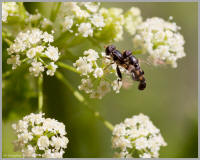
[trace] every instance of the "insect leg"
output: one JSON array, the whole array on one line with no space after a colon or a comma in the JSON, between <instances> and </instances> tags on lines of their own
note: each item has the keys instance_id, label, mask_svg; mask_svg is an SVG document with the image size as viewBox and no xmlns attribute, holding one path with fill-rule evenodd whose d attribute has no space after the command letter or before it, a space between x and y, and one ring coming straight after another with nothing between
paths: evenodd
<instances>
[{"instance_id":1,"label":"insect leg","mask_svg":"<svg viewBox=\"0 0 200 160\"><path fill-rule=\"evenodd\" d=\"M118 65L117 65L116 69L118 77L119 77L118 81L118 85L119 85L119 81L122 81L122 75Z\"/></svg>"},{"instance_id":2,"label":"insect leg","mask_svg":"<svg viewBox=\"0 0 200 160\"><path fill-rule=\"evenodd\" d=\"M113 62L109 64L103 69L105 70L111 65L115 63Z\"/></svg>"},{"instance_id":3,"label":"insect leg","mask_svg":"<svg viewBox=\"0 0 200 160\"><path fill-rule=\"evenodd\" d=\"M111 60L113 58L106 56L105 57L105 58Z\"/></svg>"},{"instance_id":4,"label":"insect leg","mask_svg":"<svg viewBox=\"0 0 200 160\"><path fill-rule=\"evenodd\" d=\"M131 74L133 80L136 81L137 80L135 75L133 71Z\"/></svg>"}]
</instances>

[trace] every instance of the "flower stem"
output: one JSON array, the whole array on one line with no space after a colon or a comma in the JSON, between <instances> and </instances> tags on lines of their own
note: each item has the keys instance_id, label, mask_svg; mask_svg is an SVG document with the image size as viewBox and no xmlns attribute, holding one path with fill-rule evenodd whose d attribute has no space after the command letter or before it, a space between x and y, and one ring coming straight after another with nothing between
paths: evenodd
<instances>
[{"instance_id":1,"label":"flower stem","mask_svg":"<svg viewBox=\"0 0 200 160\"><path fill-rule=\"evenodd\" d=\"M80 74L80 72L76 70L77 69L67 64L60 62L57 63L58 65L59 66L66 69L76 73Z\"/></svg>"},{"instance_id":2,"label":"flower stem","mask_svg":"<svg viewBox=\"0 0 200 160\"><path fill-rule=\"evenodd\" d=\"M54 22L57 16L57 12L58 13L61 6L61 2L57 2L55 6L53 6L51 13L50 19L53 23Z\"/></svg>"},{"instance_id":3,"label":"flower stem","mask_svg":"<svg viewBox=\"0 0 200 160\"><path fill-rule=\"evenodd\" d=\"M60 72L56 71L55 75L56 75L57 78L63 82L66 86L67 87L73 92L73 94L78 101L84 104L84 105L87 109L87 110L91 112L94 116L95 117L102 121L105 126L110 130L112 131L114 127L113 126L113 125L102 117L99 112L96 111L91 108L88 103L80 92L74 89L71 85L64 77Z\"/></svg>"},{"instance_id":4,"label":"flower stem","mask_svg":"<svg viewBox=\"0 0 200 160\"><path fill-rule=\"evenodd\" d=\"M40 76L38 78L38 108L39 112L42 112L43 102L43 90L42 92L43 84L43 78L44 77Z\"/></svg>"}]
</instances>

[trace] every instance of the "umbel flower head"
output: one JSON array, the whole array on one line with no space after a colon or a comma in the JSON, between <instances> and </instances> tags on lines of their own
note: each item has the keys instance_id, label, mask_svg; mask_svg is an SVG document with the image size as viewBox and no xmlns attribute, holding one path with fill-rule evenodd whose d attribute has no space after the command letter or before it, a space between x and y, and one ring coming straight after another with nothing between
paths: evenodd
<instances>
[{"instance_id":1,"label":"umbel flower head","mask_svg":"<svg viewBox=\"0 0 200 160\"><path fill-rule=\"evenodd\" d=\"M24 32L20 32L17 36L12 45L7 49L8 53L11 57L7 59L7 64L12 64L12 69L16 69L18 65L19 66L24 62L29 64L30 65L29 71L35 76L39 76L43 72L46 70L47 75L53 76L56 70L57 66L55 63L59 58L60 52L59 54L58 48L51 45L50 43L54 41L54 39L53 35L42 31L37 28L33 28L35 29L28 30Z\"/></svg>"},{"instance_id":2,"label":"umbel flower head","mask_svg":"<svg viewBox=\"0 0 200 160\"><path fill-rule=\"evenodd\" d=\"M133 39L133 44L135 48L141 50L143 54L144 53L148 53L150 56L150 60L152 60L153 64L157 65L158 64L169 64L174 68L178 67L177 66L177 60L185 56L184 48L183 46L185 42L183 36L179 33L180 27L176 25L176 23L163 20L162 18L154 17L148 19L137 27L137 33Z\"/></svg>"},{"instance_id":3,"label":"umbel flower head","mask_svg":"<svg viewBox=\"0 0 200 160\"><path fill-rule=\"evenodd\" d=\"M136 27L137 25L141 23L142 19L139 8L133 7L131 7L127 12L123 13L123 9L119 8L111 8L107 9L105 8L101 8L99 11L102 15L103 16L105 21L105 25L100 32L95 35L97 39L103 40L106 42L110 42L123 40L124 27L128 32L128 33L132 35L135 33Z\"/></svg>"},{"instance_id":4,"label":"umbel flower head","mask_svg":"<svg viewBox=\"0 0 200 160\"><path fill-rule=\"evenodd\" d=\"M3 22L7 22L7 18L10 16L18 16L19 14L19 3L15 2L3 2L2 5L2 20Z\"/></svg>"},{"instance_id":5,"label":"umbel flower head","mask_svg":"<svg viewBox=\"0 0 200 160\"><path fill-rule=\"evenodd\" d=\"M115 153L117 157L130 158L155 158L159 157L159 151L161 146L166 146L167 144L164 140L161 134L159 129L155 127L151 121L148 116L141 114L138 115L134 116L131 118L126 118L123 123L122 121L119 125L118 123L114 128L112 135L112 146L115 151Z\"/></svg>"},{"instance_id":6,"label":"umbel flower head","mask_svg":"<svg viewBox=\"0 0 200 160\"><path fill-rule=\"evenodd\" d=\"M81 84L78 88L81 90L83 90L90 95L91 98L98 98L100 99L109 92L110 92L111 88L117 93L119 93L119 91L122 85L122 81L118 81L118 77L116 73L116 64L112 64L112 60L108 59L108 56L107 58L104 52L100 54L94 50L90 49L83 52L84 56L79 58L74 64L76 68L80 73L83 78L82 77ZM125 68L120 67L120 69L122 73L126 72Z\"/></svg>"},{"instance_id":7,"label":"umbel flower head","mask_svg":"<svg viewBox=\"0 0 200 160\"><path fill-rule=\"evenodd\" d=\"M97 31L102 29L105 25L103 16L98 12L100 3L92 2L66 2L64 3L63 4L62 13L61 13L64 18L64 20L62 24L63 30L63 31L67 31L72 32L77 36L79 35L83 37L93 37L94 32L98 32Z\"/></svg>"},{"instance_id":8,"label":"umbel flower head","mask_svg":"<svg viewBox=\"0 0 200 160\"><path fill-rule=\"evenodd\" d=\"M62 24L63 30L64 31L68 31L75 34L75 37L79 35L83 37L93 37L97 40L107 42L119 41L123 39L123 34L124 26L128 32L132 35L135 33L136 27L142 20L139 9L135 7L133 7L128 11L124 14L123 15L123 10L120 8L108 8L110 9L100 7L100 3L94 2L65 2L63 6L61 14L63 16L64 14L64 20Z\"/></svg>"},{"instance_id":9,"label":"umbel flower head","mask_svg":"<svg viewBox=\"0 0 200 160\"><path fill-rule=\"evenodd\" d=\"M44 118L44 113L35 114L31 113L32 114L25 116L21 121L20 119L18 123L12 125L12 127L15 131L17 135L17 140L14 141L15 149L17 151L21 151L24 158L62 158L64 151L67 147L68 142L68 138L66 136L65 126L63 123L56 121L58 120L48 118Z\"/></svg>"}]
</instances>

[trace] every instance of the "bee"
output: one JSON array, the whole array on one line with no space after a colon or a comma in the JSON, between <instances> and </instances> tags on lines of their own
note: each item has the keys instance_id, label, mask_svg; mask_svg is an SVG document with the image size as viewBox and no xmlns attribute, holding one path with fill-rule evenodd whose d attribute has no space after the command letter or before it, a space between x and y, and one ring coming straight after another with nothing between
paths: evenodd
<instances>
[{"instance_id":1,"label":"bee","mask_svg":"<svg viewBox=\"0 0 200 160\"><path fill-rule=\"evenodd\" d=\"M144 90L146 87L146 81L144 77L144 72L140 67L138 59L134 56L133 56L131 51L125 50L122 54L119 50L118 51L114 45L109 45L105 47L105 51L107 56L109 56L108 58L113 60L113 62L117 64L116 71L119 78L119 81L122 81L122 75L120 70L119 67L120 66L124 68L130 72L131 76L134 81L139 81L138 89L140 90Z\"/></svg>"}]
</instances>

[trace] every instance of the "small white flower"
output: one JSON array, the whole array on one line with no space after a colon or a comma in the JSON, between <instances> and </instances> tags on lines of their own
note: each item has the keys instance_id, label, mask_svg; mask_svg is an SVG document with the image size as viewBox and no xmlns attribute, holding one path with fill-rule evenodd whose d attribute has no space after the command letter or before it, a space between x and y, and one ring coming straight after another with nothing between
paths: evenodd
<instances>
[{"instance_id":1,"label":"small white flower","mask_svg":"<svg viewBox=\"0 0 200 160\"><path fill-rule=\"evenodd\" d=\"M59 157L55 157L55 154L51 152L51 149L47 149L49 150L45 150L45 152L42 157L45 158L57 158Z\"/></svg>"},{"instance_id":2,"label":"small white flower","mask_svg":"<svg viewBox=\"0 0 200 160\"><path fill-rule=\"evenodd\" d=\"M105 25L103 16L98 14L94 14L91 19L90 19L93 25L97 27L104 27Z\"/></svg>"},{"instance_id":3,"label":"small white flower","mask_svg":"<svg viewBox=\"0 0 200 160\"><path fill-rule=\"evenodd\" d=\"M32 133L26 132L26 131L20 134L18 134L18 140L23 142L24 144L28 143L29 140L32 140L33 136L32 137Z\"/></svg>"},{"instance_id":4,"label":"small white flower","mask_svg":"<svg viewBox=\"0 0 200 160\"><path fill-rule=\"evenodd\" d=\"M62 138L53 136L51 142L51 146L55 147L56 150L59 150L61 148L65 148L68 146L66 146L68 142L68 139L65 137Z\"/></svg>"},{"instance_id":5,"label":"small white flower","mask_svg":"<svg viewBox=\"0 0 200 160\"><path fill-rule=\"evenodd\" d=\"M16 69L18 67L16 66L20 66L21 62L20 60L20 56L18 55L14 56L16 55L12 55L10 56L12 57L7 59L7 64L12 64L12 69Z\"/></svg>"},{"instance_id":6,"label":"small white flower","mask_svg":"<svg viewBox=\"0 0 200 160\"><path fill-rule=\"evenodd\" d=\"M42 36L44 42L49 42L50 43L54 41L54 37L50 34L49 34L46 32L44 32Z\"/></svg>"},{"instance_id":7,"label":"small white flower","mask_svg":"<svg viewBox=\"0 0 200 160\"><path fill-rule=\"evenodd\" d=\"M79 3L75 2L65 2L64 4L65 14L68 15L75 15L76 17L76 18L80 19L89 17L90 15L86 10L82 10L79 5Z\"/></svg>"},{"instance_id":8,"label":"small white flower","mask_svg":"<svg viewBox=\"0 0 200 160\"><path fill-rule=\"evenodd\" d=\"M26 55L28 58L32 58L36 56L36 49L34 48L29 49L26 53Z\"/></svg>"},{"instance_id":9,"label":"small white flower","mask_svg":"<svg viewBox=\"0 0 200 160\"><path fill-rule=\"evenodd\" d=\"M103 69L101 68L97 68L94 70L94 74L93 74L95 78L100 77L104 76L103 75Z\"/></svg>"},{"instance_id":10,"label":"small white flower","mask_svg":"<svg viewBox=\"0 0 200 160\"><path fill-rule=\"evenodd\" d=\"M93 70L92 65L90 62L89 64L86 57L80 57L74 64L75 67L77 67L77 70L81 72L82 75L87 75L87 74L92 72Z\"/></svg>"},{"instance_id":11,"label":"small white flower","mask_svg":"<svg viewBox=\"0 0 200 160\"><path fill-rule=\"evenodd\" d=\"M64 29L68 30L72 27L73 23L73 17L70 16L66 16L64 20L64 21L63 25Z\"/></svg>"},{"instance_id":12,"label":"small white flower","mask_svg":"<svg viewBox=\"0 0 200 160\"><path fill-rule=\"evenodd\" d=\"M42 135L44 131L42 127L38 126L36 126L32 128L32 133L36 135Z\"/></svg>"},{"instance_id":13,"label":"small white flower","mask_svg":"<svg viewBox=\"0 0 200 160\"><path fill-rule=\"evenodd\" d=\"M38 45L40 46L35 47L36 52L41 54L45 48L45 46Z\"/></svg>"},{"instance_id":14,"label":"small white flower","mask_svg":"<svg viewBox=\"0 0 200 160\"><path fill-rule=\"evenodd\" d=\"M45 147L46 149L49 145L49 140L47 136L41 136L38 140L37 144L40 150L45 150Z\"/></svg>"},{"instance_id":15,"label":"small white flower","mask_svg":"<svg viewBox=\"0 0 200 160\"><path fill-rule=\"evenodd\" d=\"M144 149L148 146L147 139L146 137L142 137L135 140L136 149L137 149L139 150Z\"/></svg>"},{"instance_id":16,"label":"small white flower","mask_svg":"<svg viewBox=\"0 0 200 160\"><path fill-rule=\"evenodd\" d=\"M43 126L44 130L46 131L55 132L53 131L57 128L56 124L57 125L56 121L52 119L48 118L44 121Z\"/></svg>"},{"instance_id":17,"label":"small white flower","mask_svg":"<svg viewBox=\"0 0 200 160\"><path fill-rule=\"evenodd\" d=\"M59 67L55 64L53 63L55 62L50 62L50 63L47 68L48 68L47 73L47 75L53 76L56 71L56 69Z\"/></svg>"},{"instance_id":18,"label":"small white flower","mask_svg":"<svg viewBox=\"0 0 200 160\"><path fill-rule=\"evenodd\" d=\"M44 114L44 113L35 114L31 113L31 114L24 117L23 120L25 122L31 122L32 125L37 124L38 125L44 122L45 119L42 117Z\"/></svg>"},{"instance_id":19,"label":"small white flower","mask_svg":"<svg viewBox=\"0 0 200 160\"><path fill-rule=\"evenodd\" d=\"M34 76L38 76L40 73L44 71L44 67L43 67L41 62L32 62L31 65L32 65L29 69L30 72L34 74Z\"/></svg>"},{"instance_id":20,"label":"small white flower","mask_svg":"<svg viewBox=\"0 0 200 160\"><path fill-rule=\"evenodd\" d=\"M40 30L36 28L30 31L27 31L28 34L29 32L29 35L28 40L30 44L35 44L39 42L43 36L42 31L40 31Z\"/></svg>"},{"instance_id":21,"label":"small white flower","mask_svg":"<svg viewBox=\"0 0 200 160\"><path fill-rule=\"evenodd\" d=\"M94 2L83 2L86 8L91 12L97 12L98 8L99 8L99 4L95 4Z\"/></svg>"},{"instance_id":22,"label":"small white flower","mask_svg":"<svg viewBox=\"0 0 200 160\"><path fill-rule=\"evenodd\" d=\"M35 158L36 156L35 149L30 145L28 145L27 148L22 151L22 152L24 156L24 157L29 158Z\"/></svg>"},{"instance_id":23,"label":"small white flower","mask_svg":"<svg viewBox=\"0 0 200 160\"><path fill-rule=\"evenodd\" d=\"M78 30L82 35L84 37L92 36L93 34L93 30L91 26L91 23L81 23L78 29Z\"/></svg>"},{"instance_id":24,"label":"small white flower","mask_svg":"<svg viewBox=\"0 0 200 160\"><path fill-rule=\"evenodd\" d=\"M98 53L94 50L93 49L89 49L89 50L84 51L84 53L82 54L87 55L87 61L91 62L92 61L96 61L99 57Z\"/></svg>"},{"instance_id":25,"label":"small white flower","mask_svg":"<svg viewBox=\"0 0 200 160\"><path fill-rule=\"evenodd\" d=\"M49 46L48 47L44 54L52 60L55 61L59 60L58 59L60 54L57 47Z\"/></svg>"},{"instance_id":26,"label":"small white flower","mask_svg":"<svg viewBox=\"0 0 200 160\"><path fill-rule=\"evenodd\" d=\"M61 137L62 136L66 134L65 128L65 125L63 123L59 122L57 122L57 128L55 130L60 133Z\"/></svg>"}]
</instances>

